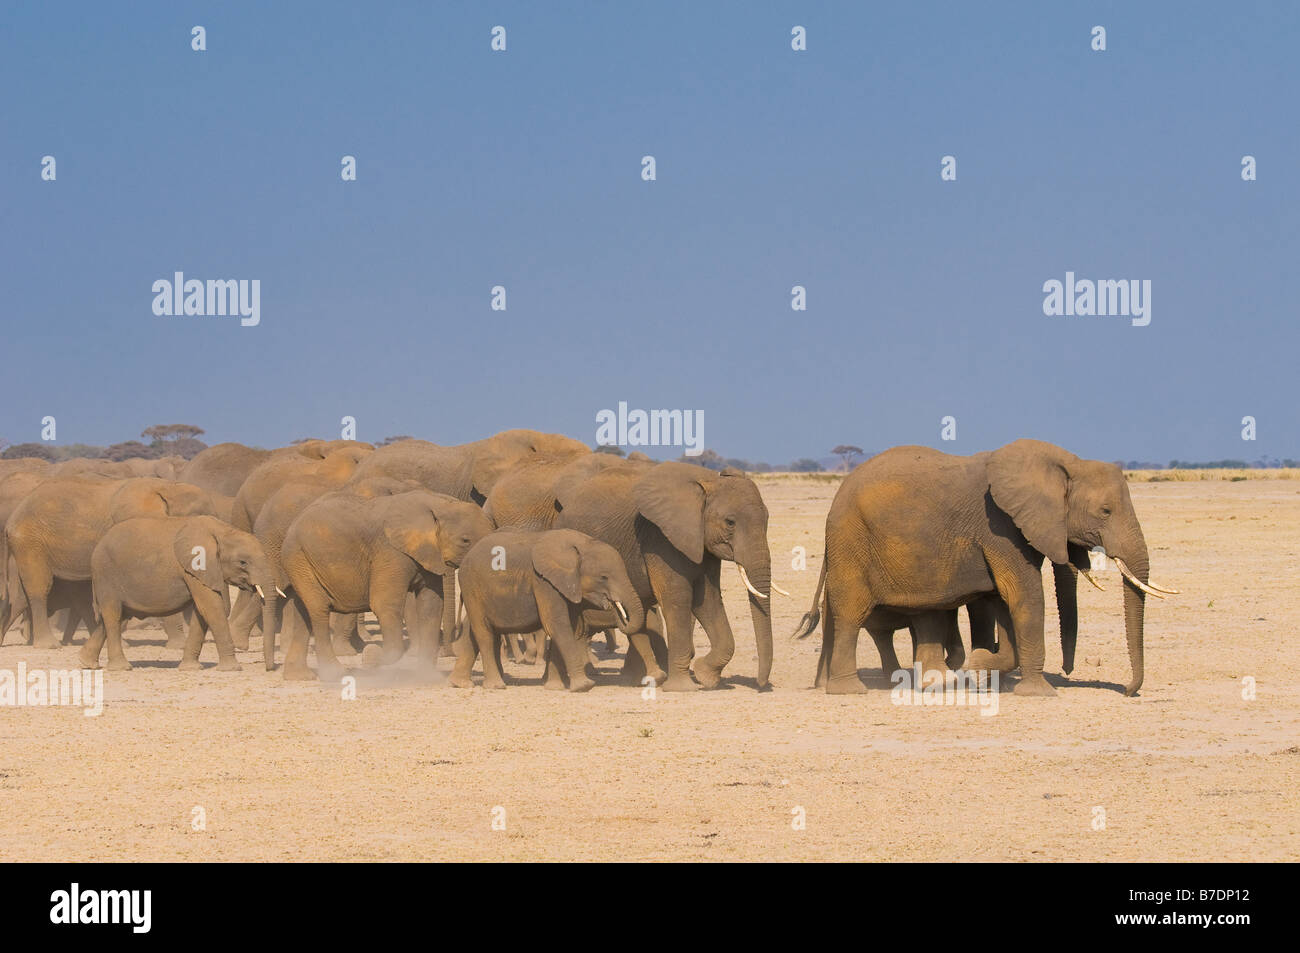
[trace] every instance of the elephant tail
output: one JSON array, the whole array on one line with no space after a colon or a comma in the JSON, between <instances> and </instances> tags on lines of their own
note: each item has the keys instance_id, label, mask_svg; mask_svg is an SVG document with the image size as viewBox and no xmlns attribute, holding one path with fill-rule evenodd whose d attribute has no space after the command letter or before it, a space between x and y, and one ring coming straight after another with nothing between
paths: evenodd
<instances>
[{"instance_id":1,"label":"elephant tail","mask_svg":"<svg viewBox=\"0 0 1300 953\"><path fill-rule=\"evenodd\" d=\"M818 582L810 609L801 619L798 627L791 637L793 639L803 639L810 635L817 627L821 618L820 605L825 584L827 568L827 561L824 553Z\"/></svg>"}]
</instances>

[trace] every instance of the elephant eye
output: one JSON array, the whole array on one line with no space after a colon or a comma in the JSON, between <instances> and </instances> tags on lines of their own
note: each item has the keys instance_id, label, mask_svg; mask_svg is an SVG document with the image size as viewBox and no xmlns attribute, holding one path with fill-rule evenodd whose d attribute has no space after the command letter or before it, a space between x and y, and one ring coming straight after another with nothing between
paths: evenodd
<instances>
[{"instance_id":1,"label":"elephant eye","mask_svg":"<svg viewBox=\"0 0 1300 953\"><path fill-rule=\"evenodd\" d=\"M729 527L735 527L735 519L729 516L724 519L725 524Z\"/></svg>"},{"instance_id":2,"label":"elephant eye","mask_svg":"<svg viewBox=\"0 0 1300 953\"><path fill-rule=\"evenodd\" d=\"M1110 507L1106 506L1101 506L1101 515L1104 517L1108 517L1111 515L1111 511Z\"/></svg>"}]
</instances>

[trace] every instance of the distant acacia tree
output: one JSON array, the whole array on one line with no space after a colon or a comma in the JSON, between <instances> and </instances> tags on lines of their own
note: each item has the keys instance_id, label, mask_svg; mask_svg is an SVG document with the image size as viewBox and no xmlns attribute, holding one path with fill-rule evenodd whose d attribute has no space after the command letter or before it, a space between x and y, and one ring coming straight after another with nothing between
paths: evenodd
<instances>
[{"instance_id":1,"label":"distant acacia tree","mask_svg":"<svg viewBox=\"0 0 1300 953\"><path fill-rule=\"evenodd\" d=\"M56 456L53 450L46 445L41 443L30 442L10 445L0 454L0 458L9 459L37 458L52 462L56 461Z\"/></svg>"},{"instance_id":2,"label":"distant acacia tree","mask_svg":"<svg viewBox=\"0 0 1300 953\"><path fill-rule=\"evenodd\" d=\"M846 472L852 468L853 462L853 458L862 456L864 452L862 448L850 445L840 445L832 449L832 453L841 457L844 469Z\"/></svg>"},{"instance_id":3,"label":"distant acacia tree","mask_svg":"<svg viewBox=\"0 0 1300 953\"><path fill-rule=\"evenodd\" d=\"M625 456L624 450L617 445L598 445L594 448L594 452L611 454L621 457Z\"/></svg>"},{"instance_id":4,"label":"distant acacia tree","mask_svg":"<svg viewBox=\"0 0 1300 953\"><path fill-rule=\"evenodd\" d=\"M111 445L104 450L103 458L112 461L121 461L133 458L157 459L168 454L160 444L152 446L144 444L138 441L128 441Z\"/></svg>"},{"instance_id":5,"label":"distant acacia tree","mask_svg":"<svg viewBox=\"0 0 1300 953\"><path fill-rule=\"evenodd\" d=\"M174 424L170 425L156 425L146 428L140 435L147 438L153 443L173 442L182 439L195 439L206 432L198 426L183 424Z\"/></svg>"},{"instance_id":6,"label":"distant acacia tree","mask_svg":"<svg viewBox=\"0 0 1300 953\"><path fill-rule=\"evenodd\" d=\"M823 469L821 463L814 459L808 458L802 458L792 462L789 468L791 472L821 472Z\"/></svg>"}]
</instances>

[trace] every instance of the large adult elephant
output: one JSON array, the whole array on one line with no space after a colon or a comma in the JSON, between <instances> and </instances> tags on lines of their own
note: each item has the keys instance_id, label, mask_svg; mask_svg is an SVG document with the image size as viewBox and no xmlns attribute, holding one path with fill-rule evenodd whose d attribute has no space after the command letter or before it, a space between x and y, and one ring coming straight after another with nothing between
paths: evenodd
<instances>
[{"instance_id":1,"label":"large adult elephant","mask_svg":"<svg viewBox=\"0 0 1300 953\"><path fill-rule=\"evenodd\" d=\"M360 480L378 476L413 480L425 488L482 506L498 480L515 466L538 455L559 455L578 456L591 454L590 448L581 442L563 435L518 429L501 432L492 437L460 445L442 446L421 440L407 439L380 448L357 467L354 479Z\"/></svg>"},{"instance_id":2,"label":"large adult elephant","mask_svg":"<svg viewBox=\"0 0 1300 953\"><path fill-rule=\"evenodd\" d=\"M644 609L658 605L666 630L668 672L662 687L669 692L717 686L736 646L722 600L720 583L721 561L735 561L747 588L759 659L757 682L760 688L768 686L772 661L770 595L772 590L770 553L767 540L768 512L755 483L738 470L726 469L720 472L680 462L665 462L649 467L610 467L561 492L556 528L576 529L612 545L620 552ZM693 682L690 665L694 653L692 633L695 618L702 624L712 645L709 654L695 662ZM595 628L617 626L620 621L611 614L605 619L589 619ZM628 652L629 664L638 656Z\"/></svg>"},{"instance_id":3,"label":"large adult elephant","mask_svg":"<svg viewBox=\"0 0 1300 953\"><path fill-rule=\"evenodd\" d=\"M91 580L91 556L95 546L112 525L137 516L179 516L214 515L216 507L210 493L194 485L152 478L113 480L92 475L50 479L31 491L13 511L4 529L7 549L30 612L34 645L45 649L58 644L50 632L47 601L56 579L74 583ZM11 594L6 612L12 612L17 597ZM0 618L0 632L7 628L11 618ZM12 590L16 580L10 579L7 586Z\"/></svg>"},{"instance_id":4,"label":"large adult elephant","mask_svg":"<svg viewBox=\"0 0 1300 953\"><path fill-rule=\"evenodd\" d=\"M1134 695L1143 681L1143 634L1145 594L1171 592L1150 584L1148 550L1122 471L1112 464L1082 459L1048 442L1024 439L991 452L962 457L914 446L893 448L861 464L844 480L833 502L826 522L826 555L817 592L826 591L821 613L816 599L795 635L805 637L823 619L823 644L819 664L829 694L865 691L856 666L857 635L879 607L933 620L935 611L947 610L993 593L1001 599L1011 636L996 653L977 647L965 664L966 669L1010 671L1018 661L1022 676L1014 691L1023 695L1055 695L1042 673L1044 657L1044 598L1041 570L1043 557L1060 564L1070 563L1071 544L1084 550L1102 546L1123 573L1126 632L1133 675L1125 694ZM917 633L918 651L942 643L942 627L930 624Z\"/></svg>"}]
</instances>

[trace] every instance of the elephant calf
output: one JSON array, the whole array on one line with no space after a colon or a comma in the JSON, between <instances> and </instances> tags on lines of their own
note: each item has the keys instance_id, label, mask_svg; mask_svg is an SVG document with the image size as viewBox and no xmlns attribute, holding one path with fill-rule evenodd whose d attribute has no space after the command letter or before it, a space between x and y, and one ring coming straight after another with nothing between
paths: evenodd
<instances>
[{"instance_id":1,"label":"elephant calf","mask_svg":"<svg viewBox=\"0 0 1300 953\"><path fill-rule=\"evenodd\" d=\"M81 650L81 662L85 668L98 668L101 649L107 639L109 670L129 670L131 666L122 650L121 631L125 619L168 616L193 606L196 615L184 647L180 669L198 669L200 652L207 631L211 629L219 656L218 670L239 671L228 626L228 586L259 591L272 619L275 611L275 579L271 566L256 538L211 516L189 517L142 517L125 520L109 529L92 551L91 570L94 612L99 623Z\"/></svg>"},{"instance_id":2,"label":"elephant calf","mask_svg":"<svg viewBox=\"0 0 1300 953\"><path fill-rule=\"evenodd\" d=\"M584 632L604 627L613 621L627 634L642 632L645 614L622 559L614 547L575 530L522 531L509 530L488 534L467 552L459 574L466 614L477 651L465 647L459 656L450 682L456 687L472 687L471 671L477 653L483 658L484 687L505 688L499 665L498 635L543 630L552 642L547 657L547 687L562 687L558 664L563 664L570 692L588 691L594 684L584 671L588 658ZM648 640L641 640L648 667L655 664Z\"/></svg>"},{"instance_id":3,"label":"elephant calf","mask_svg":"<svg viewBox=\"0 0 1300 953\"><path fill-rule=\"evenodd\" d=\"M286 680L304 680L319 677L307 667L308 631L315 644L320 679L335 680L344 672L331 645L329 612L345 614L374 611L382 630L384 664L397 661L405 650L402 633L407 593L435 581L440 601L467 551L494 527L477 505L422 489L368 499L348 493L331 493L308 505L286 530L280 562L293 591L289 606L295 614L283 675ZM437 641L430 639L423 645L429 660L437 661ZM427 619L438 619L443 605L439 600L429 611Z\"/></svg>"}]
</instances>

